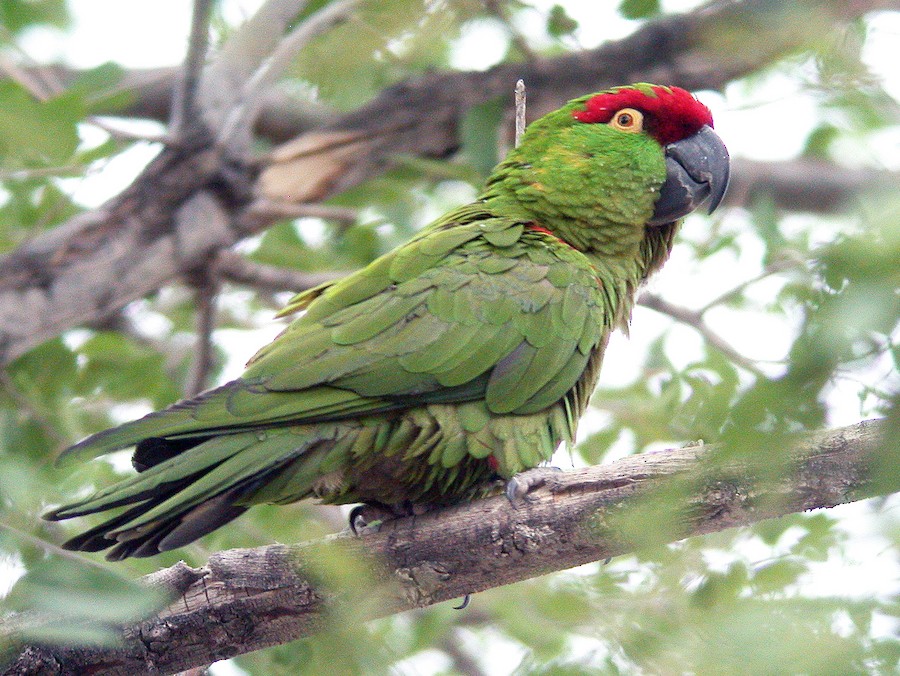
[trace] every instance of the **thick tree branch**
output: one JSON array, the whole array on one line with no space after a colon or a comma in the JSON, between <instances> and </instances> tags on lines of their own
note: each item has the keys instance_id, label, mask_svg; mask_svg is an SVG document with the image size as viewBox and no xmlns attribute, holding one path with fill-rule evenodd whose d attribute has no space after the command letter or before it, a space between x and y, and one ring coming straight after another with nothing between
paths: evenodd
<instances>
[{"instance_id":1,"label":"thick tree branch","mask_svg":"<svg viewBox=\"0 0 900 676\"><path fill-rule=\"evenodd\" d=\"M741 2L713 2L689 14L669 16L647 24L628 38L589 51L523 64L504 64L484 73L448 73L432 75L390 88L374 101L321 130L309 133L274 152L260 181L255 186L249 161L209 146L167 148L125 192L93 212L85 214L33 239L0 260L0 364L9 362L32 347L74 326L98 322L130 301L157 290L240 239L273 223L273 216L255 208L251 196L261 192L269 202L315 202L365 180L391 166L398 154L443 157L459 146L457 127L469 107L508 93L509 85L524 76L530 87L530 111L533 118L573 95L612 84L637 80L671 82L694 89L717 88L821 37L829 25L893 3L886 0L859 0L853 3L811 0L798 10L798 3L745 0ZM197 101L207 114L219 93L233 106L235 89L223 85L222 72L232 77L254 71L274 44L271 39L252 42L254 59L234 59L230 42L209 69L209 81L217 85L211 93L204 75ZM211 218L192 224L177 216L182 207L196 212L197 203L228 213L229 219ZM734 45L717 42L717 35L736 36L733 26L751 26L753 49L735 49ZM279 27L291 18L285 2L267 2ZM810 32L782 28L786 25L811 27ZM247 35L240 29L234 38Z\"/></svg>"},{"instance_id":2,"label":"thick tree branch","mask_svg":"<svg viewBox=\"0 0 900 676\"><path fill-rule=\"evenodd\" d=\"M900 490L900 475L876 470L887 466L881 442L883 422L867 421L853 426L801 436L783 448L770 449L765 463L750 464L723 456L719 448L697 446L630 457L611 464L552 474L545 485L516 507L502 495L388 523L377 532L355 537L344 534L297 546L278 545L216 553L205 566L196 569L180 564L145 578L147 584L169 588L176 600L154 618L123 628L118 648L27 646L3 675L92 673L112 676L147 672L168 674L308 635L323 627L329 607L354 602L348 589L327 586L327 561L359 561L373 576L362 584L368 598L381 598L380 605L360 604L353 612L359 620L424 606L657 544L811 509L826 507Z\"/></svg>"},{"instance_id":3,"label":"thick tree branch","mask_svg":"<svg viewBox=\"0 0 900 676\"><path fill-rule=\"evenodd\" d=\"M839 212L854 206L854 202L867 194L881 190L896 190L900 183L900 173L869 168L851 168L820 160L801 159L784 162L762 162L738 158L733 161L731 181L724 203L729 206L752 206L757 199L769 199L776 207L788 210L827 214Z\"/></svg>"},{"instance_id":4,"label":"thick tree branch","mask_svg":"<svg viewBox=\"0 0 900 676\"><path fill-rule=\"evenodd\" d=\"M715 0L690 13L662 17L645 25L626 38L590 50L522 63L504 63L480 73L437 73L390 87L369 103L320 130L310 132L274 150L258 184L261 192L271 199L302 202L315 201L356 184L388 166L398 154L443 158L459 147L458 130L468 109L496 99L508 100L509 85L522 77L529 88L529 117L533 120L578 95L626 82L645 81L678 85L690 90L722 89L726 84L798 50L820 43L824 34L866 12L898 4L895 0L862 0L851 4L829 0L809 0L801 3L761 0L730 2Z\"/></svg>"}]
</instances>

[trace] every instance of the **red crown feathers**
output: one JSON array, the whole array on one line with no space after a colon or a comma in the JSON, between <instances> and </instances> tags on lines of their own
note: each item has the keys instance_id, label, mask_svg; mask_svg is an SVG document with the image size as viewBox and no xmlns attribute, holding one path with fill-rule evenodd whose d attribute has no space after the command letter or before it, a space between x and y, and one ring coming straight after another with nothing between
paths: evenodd
<instances>
[{"instance_id":1,"label":"red crown feathers","mask_svg":"<svg viewBox=\"0 0 900 676\"><path fill-rule=\"evenodd\" d=\"M639 88L631 87L618 88L592 97L586 101L584 109L573 112L573 117L580 122L591 123L608 123L616 112L625 108L635 108L645 114L645 130L663 146L692 135L705 125L713 126L712 116L708 108L687 91L677 87L666 87L653 85Z\"/></svg>"}]
</instances>

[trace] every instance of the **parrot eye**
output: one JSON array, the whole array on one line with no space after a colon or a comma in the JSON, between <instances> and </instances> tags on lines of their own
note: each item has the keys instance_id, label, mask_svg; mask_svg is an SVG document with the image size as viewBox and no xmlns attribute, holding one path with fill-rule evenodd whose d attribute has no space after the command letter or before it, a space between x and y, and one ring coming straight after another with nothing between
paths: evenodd
<instances>
[{"instance_id":1,"label":"parrot eye","mask_svg":"<svg viewBox=\"0 0 900 676\"><path fill-rule=\"evenodd\" d=\"M626 108L617 112L613 117L609 123L612 127L621 131L634 133L642 131L644 118L643 114L638 110L631 108Z\"/></svg>"}]
</instances>

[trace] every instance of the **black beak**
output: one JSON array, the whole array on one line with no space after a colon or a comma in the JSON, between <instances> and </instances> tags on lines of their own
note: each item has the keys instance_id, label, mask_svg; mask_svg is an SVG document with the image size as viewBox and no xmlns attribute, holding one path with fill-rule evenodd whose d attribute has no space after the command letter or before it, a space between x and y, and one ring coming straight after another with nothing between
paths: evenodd
<instances>
[{"instance_id":1,"label":"black beak","mask_svg":"<svg viewBox=\"0 0 900 676\"><path fill-rule=\"evenodd\" d=\"M649 225L661 225L672 222L690 213L708 199L708 213L712 213L722 200L727 187L729 175L729 155L721 139L709 126L703 126L696 134L665 147L667 175Z\"/></svg>"}]
</instances>

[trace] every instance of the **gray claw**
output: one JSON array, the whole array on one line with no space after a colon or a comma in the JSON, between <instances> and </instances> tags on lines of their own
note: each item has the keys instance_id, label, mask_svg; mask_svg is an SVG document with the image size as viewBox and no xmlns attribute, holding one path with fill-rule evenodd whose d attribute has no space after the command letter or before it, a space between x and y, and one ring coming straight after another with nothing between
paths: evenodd
<instances>
[{"instance_id":1,"label":"gray claw","mask_svg":"<svg viewBox=\"0 0 900 676\"><path fill-rule=\"evenodd\" d=\"M537 467L519 473L513 476L506 484L505 493L510 503L515 507L520 501L534 501L536 498L528 496L532 491L546 484L548 479L562 470L556 467Z\"/></svg>"}]
</instances>

